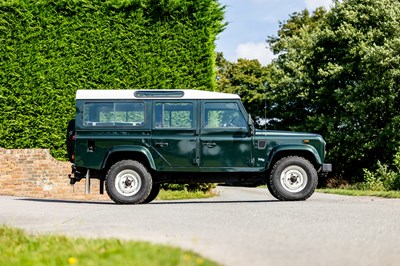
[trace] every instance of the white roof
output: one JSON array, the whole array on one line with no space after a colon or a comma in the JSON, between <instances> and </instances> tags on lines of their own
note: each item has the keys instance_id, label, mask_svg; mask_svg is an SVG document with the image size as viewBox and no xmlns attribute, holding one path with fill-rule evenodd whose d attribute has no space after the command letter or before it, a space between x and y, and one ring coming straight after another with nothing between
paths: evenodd
<instances>
[{"instance_id":1,"label":"white roof","mask_svg":"<svg viewBox=\"0 0 400 266\"><path fill-rule=\"evenodd\" d=\"M99 99L103 100L112 99L240 99L239 95L225 93L215 92L196 90L77 90L76 99L94 99L92 100ZM151 96L138 97L138 92L149 92ZM162 92L169 93L176 93L180 96L163 96ZM156 95L152 96L151 93L154 91Z\"/></svg>"}]
</instances>

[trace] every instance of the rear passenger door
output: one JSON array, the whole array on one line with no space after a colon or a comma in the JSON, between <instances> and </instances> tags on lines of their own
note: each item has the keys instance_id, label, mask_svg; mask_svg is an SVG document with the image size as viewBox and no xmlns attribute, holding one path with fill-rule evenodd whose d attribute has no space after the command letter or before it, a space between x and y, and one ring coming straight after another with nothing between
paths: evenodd
<instances>
[{"instance_id":1,"label":"rear passenger door","mask_svg":"<svg viewBox=\"0 0 400 266\"><path fill-rule=\"evenodd\" d=\"M196 132L197 124L196 120L197 114L197 101L192 101L154 100L153 107L152 143L153 155L158 171L182 171L189 170L194 171L194 168L197 168L196 159L196 155L197 137Z\"/></svg>"}]
</instances>

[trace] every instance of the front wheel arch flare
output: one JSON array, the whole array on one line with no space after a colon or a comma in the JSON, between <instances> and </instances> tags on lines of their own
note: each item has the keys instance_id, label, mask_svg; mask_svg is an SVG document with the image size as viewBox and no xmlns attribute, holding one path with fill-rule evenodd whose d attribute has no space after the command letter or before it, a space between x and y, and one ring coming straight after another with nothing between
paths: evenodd
<instances>
[{"instance_id":1,"label":"front wheel arch flare","mask_svg":"<svg viewBox=\"0 0 400 266\"><path fill-rule=\"evenodd\" d=\"M313 152L306 150L289 150L283 149L279 150L273 151L270 157L272 159L268 162L267 167L269 174L276 163L278 161L285 157L300 157L305 159L308 161L317 169L321 166L321 162L314 156L316 156Z\"/></svg>"}]
</instances>

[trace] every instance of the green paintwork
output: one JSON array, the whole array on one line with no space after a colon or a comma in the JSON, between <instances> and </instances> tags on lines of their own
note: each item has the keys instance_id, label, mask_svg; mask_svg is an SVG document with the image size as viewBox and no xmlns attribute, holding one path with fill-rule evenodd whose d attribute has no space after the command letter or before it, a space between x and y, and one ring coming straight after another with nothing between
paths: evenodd
<instances>
[{"instance_id":1,"label":"green paintwork","mask_svg":"<svg viewBox=\"0 0 400 266\"><path fill-rule=\"evenodd\" d=\"M188 130L179 129L181 130L167 129L162 129L158 130L153 130L152 138L151 143L153 153L157 166L157 170L161 171L179 168L193 168L196 155L196 150L197 144L196 142L197 136L195 136L195 130L190 129Z\"/></svg>"},{"instance_id":2,"label":"green paintwork","mask_svg":"<svg viewBox=\"0 0 400 266\"><path fill-rule=\"evenodd\" d=\"M311 153L314 157L316 161L317 164L322 164L321 159L317 151L314 147L310 145L292 144L280 144L274 148L269 157L269 158L273 158L274 156L280 152L287 151L305 151ZM267 167L271 166L270 165L271 160L269 160L268 163Z\"/></svg>"},{"instance_id":3,"label":"green paintwork","mask_svg":"<svg viewBox=\"0 0 400 266\"><path fill-rule=\"evenodd\" d=\"M322 165L324 161L325 143L321 136L316 134L275 131L260 131L252 132L246 111L239 99L223 100L185 100L185 105L173 104L164 106L163 103L179 103L179 100L168 99L162 100L145 99L125 101L123 103L138 102L144 103L144 121L141 125L129 126L105 126L100 123L90 126L83 126L84 108L85 102L109 103L114 101L108 100L77 100L75 148L75 165L79 167L100 170L105 168L108 159L116 153L125 152L137 153L143 155L152 169L161 172L262 172L269 168L274 157L283 151L292 154L298 152L307 153L314 159L313 164ZM225 110L227 115L233 113L240 115L244 122L238 126L228 127L217 126L215 121L213 126L208 126L206 119L220 121ZM219 106L227 109L220 111L206 111L207 106ZM160 127L161 120L163 125L168 122L168 127Z\"/></svg>"},{"instance_id":4,"label":"green paintwork","mask_svg":"<svg viewBox=\"0 0 400 266\"><path fill-rule=\"evenodd\" d=\"M100 169L102 169L106 167L107 159L116 153L125 152L132 152L142 154L148 159L149 164L152 169L156 170L156 165L151 154L151 153L147 147L136 145L123 145L119 146L116 146L110 149L107 153L101 165Z\"/></svg>"},{"instance_id":5,"label":"green paintwork","mask_svg":"<svg viewBox=\"0 0 400 266\"><path fill-rule=\"evenodd\" d=\"M245 168L251 166L252 150L252 137L248 135L248 130L240 129L227 129L223 130L219 129L203 131L200 137L200 166L203 170L208 169L211 171L229 170L231 168Z\"/></svg>"}]
</instances>

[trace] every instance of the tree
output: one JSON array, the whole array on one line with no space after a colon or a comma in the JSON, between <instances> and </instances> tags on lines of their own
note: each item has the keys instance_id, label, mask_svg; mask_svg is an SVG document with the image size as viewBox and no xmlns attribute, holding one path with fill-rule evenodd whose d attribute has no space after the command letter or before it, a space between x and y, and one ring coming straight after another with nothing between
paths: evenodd
<instances>
[{"instance_id":1,"label":"tree","mask_svg":"<svg viewBox=\"0 0 400 266\"><path fill-rule=\"evenodd\" d=\"M0 147L9 148L49 148L56 158L65 158L65 134L67 123L75 114L75 94L77 89L146 89L193 88L209 90L215 88L215 73L214 42L218 33L223 30L223 7L215 0L194 1L188 0L73 0L58 1L50 0L23 0L19 1L0 1Z\"/></svg>"},{"instance_id":2,"label":"tree","mask_svg":"<svg viewBox=\"0 0 400 266\"><path fill-rule=\"evenodd\" d=\"M280 56L271 67L271 86L273 107L270 115L279 118L278 128L313 131L323 134L328 143L328 159L334 163L337 174L354 181L360 181L362 177L362 168L372 168L378 161L390 163L400 143L400 137L397 132L400 124L400 112L398 107L400 102L399 88L400 68L400 2L392 0L347 0L334 2L334 6L329 12L319 9L310 16L308 12L293 14L287 23L282 24L277 37L268 39L273 51Z\"/></svg>"},{"instance_id":3,"label":"tree","mask_svg":"<svg viewBox=\"0 0 400 266\"><path fill-rule=\"evenodd\" d=\"M228 61L224 58L222 53L216 53L217 79L217 90L223 92L238 94L241 98L247 110L256 120L260 125L264 116L265 96L267 91L268 69L267 67L261 65L258 60L238 59L238 63L233 63Z\"/></svg>"}]
</instances>

